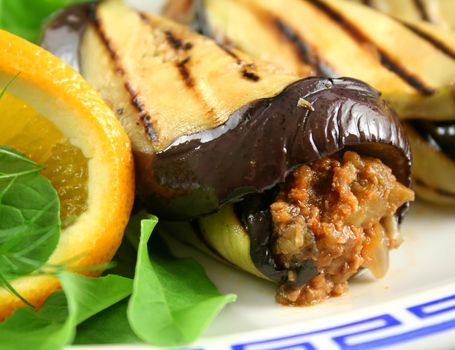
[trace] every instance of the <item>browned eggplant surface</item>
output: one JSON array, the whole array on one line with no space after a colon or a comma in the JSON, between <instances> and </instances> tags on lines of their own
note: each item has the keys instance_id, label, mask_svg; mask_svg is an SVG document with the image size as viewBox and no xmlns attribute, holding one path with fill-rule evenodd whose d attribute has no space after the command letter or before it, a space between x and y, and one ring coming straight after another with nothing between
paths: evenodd
<instances>
[{"instance_id":1,"label":"browned eggplant surface","mask_svg":"<svg viewBox=\"0 0 455 350\"><path fill-rule=\"evenodd\" d=\"M399 245L398 223L414 193L410 190L410 148L404 132L393 111L376 90L355 79L299 78L259 61L255 61L234 49L229 49L166 19L128 9L121 1L109 0L96 5L70 8L60 13L49 23L43 45L54 52L74 58L82 73L112 107L131 138L135 155L139 192L151 211L167 219L192 219L202 242L224 259L252 273L278 283L277 299L280 303L299 305L315 303L331 295L340 295L346 288L347 280L361 268L368 268L379 278L386 270L388 250ZM72 30L73 47L57 37Z\"/></svg>"}]
</instances>

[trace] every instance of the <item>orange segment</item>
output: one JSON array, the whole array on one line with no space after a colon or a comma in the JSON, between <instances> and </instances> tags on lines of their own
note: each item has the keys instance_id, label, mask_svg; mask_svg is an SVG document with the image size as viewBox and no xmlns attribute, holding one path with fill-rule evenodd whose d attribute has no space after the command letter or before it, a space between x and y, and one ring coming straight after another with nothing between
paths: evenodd
<instances>
[{"instance_id":1,"label":"orange segment","mask_svg":"<svg viewBox=\"0 0 455 350\"><path fill-rule=\"evenodd\" d=\"M64 227L81 215L87 208L88 193L87 189L88 177L88 160L78 148L72 145L62 132L51 122L43 116L37 113L35 109L23 101L6 92L0 102L0 123L2 130L0 137L0 145L8 145L23 153L36 162L46 167L42 173L52 182L59 195L61 208L61 219Z\"/></svg>"},{"instance_id":2,"label":"orange segment","mask_svg":"<svg viewBox=\"0 0 455 350\"><path fill-rule=\"evenodd\" d=\"M59 196L60 204L62 227L65 228L74 221L88 209L88 161L84 156L80 149L73 146L69 141L55 144L48 159L43 163L47 168L41 173L46 176L51 181Z\"/></svg>"},{"instance_id":3,"label":"orange segment","mask_svg":"<svg viewBox=\"0 0 455 350\"><path fill-rule=\"evenodd\" d=\"M0 88L18 74L0 101L0 145L9 145L24 153L37 162L47 167L43 172L51 181L57 190L61 201L61 215L64 225L58 247L49 260L48 264L60 264L74 257L79 259L70 265L83 266L109 262L119 245L132 207L134 191L133 163L129 139L114 115L94 90L81 76L50 53L7 32L0 31ZM38 306L54 291L60 286L53 276L36 276L17 279L12 284L27 300ZM19 299L0 287L0 320L22 305Z\"/></svg>"},{"instance_id":4,"label":"orange segment","mask_svg":"<svg viewBox=\"0 0 455 350\"><path fill-rule=\"evenodd\" d=\"M24 153L31 158L40 164L44 164L49 157L53 146L57 143L62 142L65 138L62 132L51 122L36 112L34 108L17 98L7 91L1 98L0 109L0 124L2 127L2 132L0 135L0 144L9 145Z\"/></svg>"}]
</instances>

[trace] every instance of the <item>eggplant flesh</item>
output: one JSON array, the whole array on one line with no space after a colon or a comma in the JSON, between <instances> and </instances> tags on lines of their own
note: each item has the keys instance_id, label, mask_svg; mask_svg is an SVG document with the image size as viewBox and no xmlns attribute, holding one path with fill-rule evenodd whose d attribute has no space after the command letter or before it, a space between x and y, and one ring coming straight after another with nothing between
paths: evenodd
<instances>
[{"instance_id":1,"label":"eggplant flesh","mask_svg":"<svg viewBox=\"0 0 455 350\"><path fill-rule=\"evenodd\" d=\"M66 52L66 57L76 58L81 72L114 110L132 140L136 164L139 193L151 211L168 220L193 220L204 234L205 240L211 237L214 252L221 252L225 246L232 247L223 253L223 258L252 273L290 287L306 283L318 273L313 263L308 259L292 270L278 267L270 248L271 226L257 234L253 232L259 222L271 225L267 207L274 192L297 167L346 151L355 151L364 156L377 158L390 168L399 183L406 187L410 185L410 148L403 130L393 111L376 90L355 79L298 78L266 63L254 61L238 51L218 45L214 42L165 19L131 10L119 1L109 0L83 7L78 25L74 26L74 8L61 12L48 25L53 38L72 29L75 34L72 48L64 39L50 40L49 32L45 33L43 45L55 53ZM400 221L407 206L405 202L393 215L396 222ZM240 217L249 212L255 217L251 226ZM248 199L257 196L259 205L266 205L266 209L260 210ZM69 46L63 51L59 51L62 45ZM223 231L217 224L224 225Z\"/></svg>"}]
</instances>

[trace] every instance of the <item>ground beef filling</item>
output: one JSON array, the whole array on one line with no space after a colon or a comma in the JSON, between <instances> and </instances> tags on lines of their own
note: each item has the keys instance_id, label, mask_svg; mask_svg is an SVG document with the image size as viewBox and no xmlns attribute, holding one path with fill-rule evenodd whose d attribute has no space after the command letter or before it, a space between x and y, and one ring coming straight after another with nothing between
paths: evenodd
<instances>
[{"instance_id":1,"label":"ground beef filling","mask_svg":"<svg viewBox=\"0 0 455 350\"><path fill-rule=\"evenodd\" d=\"M343 154L328 157L300 167L295 170L283 189L277 196L275 202L270 206L274 227L273 250L278 267L289 270L288 278L291 282L295 276L295 271L308 259L313 261L319 274L307 283L296 288L283 285L277 288L277 301L282 304L305 305L318 303L330 296L342 295L347 290L347 280L362 267L368 268L377 277L382 277L387 270L389 249L398 247L401 242L394 214L397 209L406 202L414 199L414 192L397 181L390 169L378 159L360 156L354 152L348 151Z\"/></svg>"}]
</instances>

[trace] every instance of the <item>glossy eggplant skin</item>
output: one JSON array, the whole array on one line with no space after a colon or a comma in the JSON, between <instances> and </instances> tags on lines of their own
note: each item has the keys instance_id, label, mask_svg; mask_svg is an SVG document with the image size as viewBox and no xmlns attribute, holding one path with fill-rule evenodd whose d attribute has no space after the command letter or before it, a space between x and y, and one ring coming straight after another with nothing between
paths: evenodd
<instances>
[{"instance_id":1,"label":"glossy eggplant skin","mask_svg":"<svg viewBox=\"0 0 455 350\"><path fill-rule=\"evenodd\" d=\"M275 97L257 100L247 104L232 114L226 123L216 128L190 135L180 137L165 150L149 158L157 188L151 190L152 195L147 202L152 204L150 209L168 218L188 219L216 211L226 203L239 201L247 195L253 193L262 193L283 182L288 174L298 166L347 149L354 149L362 154L377 157L390 167L399 181L409 187L411 158L409 145L403 130L390 106L382 100L378 92L360 81L346 78L341 79L307 78L293 83ZM160 196L159 193L170 193L170 196Z\"/></svg>"}]
</instances>

